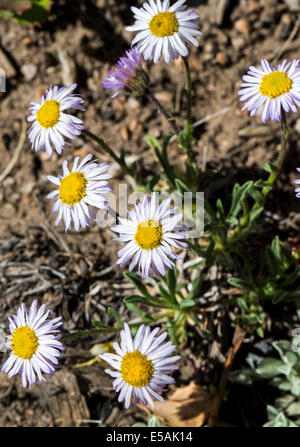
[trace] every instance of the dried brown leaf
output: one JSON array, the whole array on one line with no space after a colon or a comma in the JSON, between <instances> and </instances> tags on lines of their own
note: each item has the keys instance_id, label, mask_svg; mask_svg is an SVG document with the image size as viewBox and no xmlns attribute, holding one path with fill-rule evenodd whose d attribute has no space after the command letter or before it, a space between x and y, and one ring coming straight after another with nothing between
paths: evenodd
<instances>
[{"instance_id":1,"label":"dried brown leaf","mask_svg":"<svg viewBox=\"0 0 300 447\"><path fill-rule=\"evenodd\" d=\"M211 394L193 382L191 382L188 386L177 388L175 390L165 402L154 401L154 411L140 404L137 405L148 413L152 413L156 416L161 419L164 424L175 427L199 427L204 424L210 411L212 398Z\"/></svg>"}]
</instances>

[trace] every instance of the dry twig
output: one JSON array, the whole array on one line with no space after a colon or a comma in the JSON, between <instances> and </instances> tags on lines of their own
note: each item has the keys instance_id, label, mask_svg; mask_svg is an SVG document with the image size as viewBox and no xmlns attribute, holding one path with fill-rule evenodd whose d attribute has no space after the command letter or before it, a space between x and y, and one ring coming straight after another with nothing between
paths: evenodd
<instances>
[{"instance_id":1,"label":"dry twig","mask_svg":"<svg viewBox=\"0 0 300 447\"><path fill-rule=\"evenodd\" d=\"M22 121L22 128L20 138L18 144L10 161L4 170L0 175L0 182L2 182L10 173L16 165L17 164L24 146L24 145L26 138L26 122L24 118Z\"/></svg>"},{"instance_id":2,"label":"dry twig","mask_svg":"<svg viewBox=\"0 0 300 447\"><path fill-rule=\"evenodd\" d=\"M238 325L235 330L232 343L232 346L229 350L220 381L217 394L214 397L210 414L208 422L208 426L211 427L215 426L218 416L227 382L232 366L234 360L236 355L240 348L243 342L247 332L244 330L242 330Z\"/></svg>"}]
</instances>

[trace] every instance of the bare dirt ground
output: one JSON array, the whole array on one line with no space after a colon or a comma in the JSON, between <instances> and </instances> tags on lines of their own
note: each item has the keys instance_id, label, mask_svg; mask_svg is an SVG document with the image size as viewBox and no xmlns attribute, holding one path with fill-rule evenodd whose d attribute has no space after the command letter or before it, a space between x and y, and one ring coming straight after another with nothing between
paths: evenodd
<instances>
[{"instance_id":1,"label":"bare dirt ground","mask_svg":"<svg viewBox=\"0 0 300 447\"><path fill-rule=\"evenodd\" d=\"M150 177L157 170L155 156L143 139L145 133L160 137L169 130L167 125L145 100L121 95L112 102L108 92L102 89L101 82L109 69L130 45L132 35L123 29L133 21L130 5L142 5L139 1L105 0L68 1L56 0L53 5L50 17L42 26L27 27L0 18L0 65L7 73L7 92L0 94L0 174L4 170L16 150L22 135L22 121L27 114L30 101L38 100L49 84L60 85L78 82L77 92L85 99L86 112L79 114L87 128L103 138L117 152L125 148L131 151L143 176ZM55 229L50 211L52 205L45 197L52 188L45 175L58 175L63 159L72 160L75 155L83 156L96 146L78 137L61 158L32 153L27 138L16 166L0 184L0 328L7 330L7 317L13 314L22 301L28 306L36 297L64 319L64 333L92 328L91 319L113 324L106 310L109 305L119 309L122 320L128 317L122 300L131 287L123 277L121 269L115 266L118 243L112 243L112 232L95 226L85 232L65 234L63 226ZM211 181L209 192L217 196L220 190L225 197L235 181L241 182L264 175L262 167L265 162L274 160L280 144L279 123L262 124L259 117L250 118L247 112L242 113L237 94L242 76L250 65L257 65L263 57L274 63L284 58L291 59L298 56L300 41L298 14L288 6L291 2L271 0L231 1L223 11L218 0L190 0L189 4L197 9L202 36L199 40L199 48L191 48L190 64L192 69L194 122L204 119L196 128L199 169L214 168L219 172ZM99 363L81 368L71 368L92 358L89 349L96 343L112 340L111 335L67 342L57 374L45 384L37 384L30 390L22 388L19 376L10 380L0 372L0 426L70 426L89 425L88 420L101 420L104 426L127 426L148 418L138 407L125 411L118 403L109 378ZM179 385L195 381L205 386L216 385L230 343L232 328L217 326L220 316L215 310L210 323L216 336L214 343L203 340L197 335L179 350L184 360L180 370L175 376ZM300 117L290 113L291 143L290 154L275 190L269 200L268 209L278 224L282 240L297 236L300 224L299 203L294 197L293 185L299 160ZM261 425L267 420L259 405L264 398L262 389L245 390L242 400L239 387L232 385L220 416L222 423L238 426ZM162 103L180 118L184 80L183 65L178 61L173 64L147 64L154 90ZM111 184L117 189L119 183L128 183L130 189L136 186L113 164L114 179ZM176 143L171 149L171 160L177 162L179 170L182 161L176 152ZM274 315L273 326L280 332L284 326L279 315ZM239 355L243 360L252 338ZM104 152L101 160L111 162ZM264 236L272 239L272 230ZM221 292L216 300L223 301ZM5 356L0 353L1 364Z\"/></svg>"}]
</instances>

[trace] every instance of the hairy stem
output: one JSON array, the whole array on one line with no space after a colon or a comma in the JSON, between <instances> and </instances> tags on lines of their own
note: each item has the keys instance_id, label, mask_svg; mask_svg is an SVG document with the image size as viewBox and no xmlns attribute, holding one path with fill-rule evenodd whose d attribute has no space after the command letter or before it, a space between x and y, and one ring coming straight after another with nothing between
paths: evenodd
<instances>
[{"instance_id":1,"label":"hairy stem","mask_svg":"<svg viewBox=\"0 0 300 447\"><path fill-rule=\"evenodd\" d=\"M281 170L287 154L288 149L288 145L289 131L287 124L285 111L282 108L281 115L281 145L279 155L275 165L275 169L271 172L267 181L267 185L263 188L262 192L265 197L270 190L270 187L272 187L278 175Z\"/></svg>"},{"instance_id":2,"label":"hairy stem","mask_svg":"<svg viewBox=\"0 0 300 447\"><path fill-rule=\"evenodd\" d=\"M176 134L179 132L177 126L175 119L171 116L160 102L151 91L151 90L148 89L144 94L148 99L154 106L155 108L159 110L166 119L169 122L173 129Z\"/></svg>"},{"instance_id":3,"label":"hairy stem","mask_svg":"<svg viewBox=\"0 0 300 447\"><path fill-rule=\"evenodd\" d=\"M192 103L191 92L192 88L191 77L190 69L188 59L187 57L182 57L183 62L184 66L185 76L185 91L187 99L187 125L190 126L191 124L191 115Z\"/></svg>"},{"instance_id":4,"label":"hairy stem","mask_svg":"<svg viewBox=\"0 0 300 447\"><path fill-rule=\"evenodd\" d=\"M136 169L127 166L126 161L122 158L115 154L113 150L105 143L103 139L100 138L91 132L85 129L83 132L87 137L95 141L101 148L103 150L118 164L125 173L133 177L139 184L144 185L146 184L145 180L143 179L137 174Z\"/></svg>"},{"instance_id":5,"label":"hairy stem","mask_svg":"<svg viewBox=\"0 0 300 447\"><path fill-rule=\"evenodd\" d=\"M183 62L184 66L185 78L185 85L184 90L187 102L187 116L185 124L184 135L184 144L181 144L186 153L187 157L187 162L188 172L192 174L194 170L191 169L194 157L192 146L193 134L193 128L191 120L192 108L192 88L191 75L189 63L187 57L182 57Z\"/></svg>"}]
</instances>

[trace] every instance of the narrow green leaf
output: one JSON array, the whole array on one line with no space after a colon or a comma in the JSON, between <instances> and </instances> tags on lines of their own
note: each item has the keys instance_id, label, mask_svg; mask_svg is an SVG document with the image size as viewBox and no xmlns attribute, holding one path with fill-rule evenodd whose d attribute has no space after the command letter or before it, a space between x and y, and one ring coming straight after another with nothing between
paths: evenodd
<instances>
[{"instance_id":1,"label":"narrow green leaf","mask_svg":"<svg viewBox=\"0 0 300 447\"><path fill-rule=\"evenodd\" d=\"M232 277L227 280L229 284L242 289L252 291L254 288L252 284L247 281L240 278Z\"/></svg>"},{"instance_id":2,"label":"narrow green leaf","mask_svg":"<svg viewBox=\"0 0 300 447\"><path fill-rule=\"evenodd\" d=\"M225 220L225 214L223 206L221 199L218 199L216 203L217 208L219 212L219 216L222 223L223 222L224 224Z\"/></svg>"},{"instance_id":3,"label":"narrow green leaf","mask_svg":"<svg viewBox=\"0 0 300 447\"><path fill-rule=\"evenodd\" d=\"M181 302L180 303L179 305L180 309L188 308L189 307L193 307L195 304L196 303L192 300L186 299Z\"/></svg>"},{"instance_id":4,"label":"narrow green leaf","mask_svg":"<svg viewBox=\"0 0 300 447\"><path fill-rule=\"evenodd\" d=\"M114 308L110 307L108 309L108 313L113 316L113 317L119 325L120 326L122 327L123 326L123 322L122 324L120 317L118 313Z\"/></svg>"},{"instance_id":5,"label":"narrow green leaf","mask_svg":"<svg viewBox=\"0 0 300 447\"><path fill-rule=\"evenodd\" d=\"M108 329L108 326L105 325L98 321L94 320L92 320L92 324L98 328L101 329Z\"/></svg>"},{"instance_id":6,"label":"narrow green leaf","mask_svg":"<svg viewBox=\"0 0 300 447\"><path fill-rule=\"evenodd\" d=\"M144 321L154 322L155 320L151 315L145 312L144 312L132 303L126 303L127 308L138 316Z\"/></svg>"},{"instance_id":7,"label":"narrow green leaf","mask_svg":"<svg viewBox=\"0 0 300 447\"><path fill-rule=\"evenodd\" d=\"M133 294L126 296L123 300L125 304L130 303L135 303L142 304L149 307L162 308L170 308L172 307L167 305L169 304L161 300L156 299L155 301L153 300L149 300L142 296Z\"/></svg>"},{"instance_id":8,"label":"narrow green leaf","mask_svg":"<svg viewBox=\"0 0 300 447\"><path fill-rule=\"evenodd\" d=\"M241 186L237 184L234 186L233 193L233 197L231 207L228 216L233 216L235 217L237 215L241 208L241 203L244 199L249 189L253 186L253 181L249 181L247 182Z\"/></svg>"},{"instance_id":9,"label":"narrow green leaf","mask_svg":"<svg viewBox=\"0 0 300 447\"><path fill-rule=\"evenodd\" d=\"M152 297L151 296L147 289L140 278L133 272L124 272L124 277L134 285L142 294L142 295L151 300Z\"/></svg>"},{"instance_id":10,"label":"narrow green leaf","mask_svg":"<svg viewBox=\"0 0 300 447\"><path fill-rule=\"evenodd\" d=\"M252 223L258 218L264 209L264 207L259 207L255 209L252 209L249 214L249 222Z\"/></svg>"},{"instance_id":11,"label":"narrow green leaf","mask_svg":"<svg viewBox=\"0 0 300 447\"><path fill-rule=\"evenodd\" d=\"M181 180L177 179L175 179L175 184L178 191L181 195L184 195L185 192L191 192L191 191Z\"/></svg>"},{"instance_id":12,"label":"narrow green leaf","mask_svg":"<svg viewBox=\"0 0 300 447\"><path fill-rule=\"evenodd\" d=\"M239 306L242 310L247 311L245 312L249 311L249 308L244 298L240 297L238 297L237 300L237 302Z\"/></svg>"}]
</instances>

